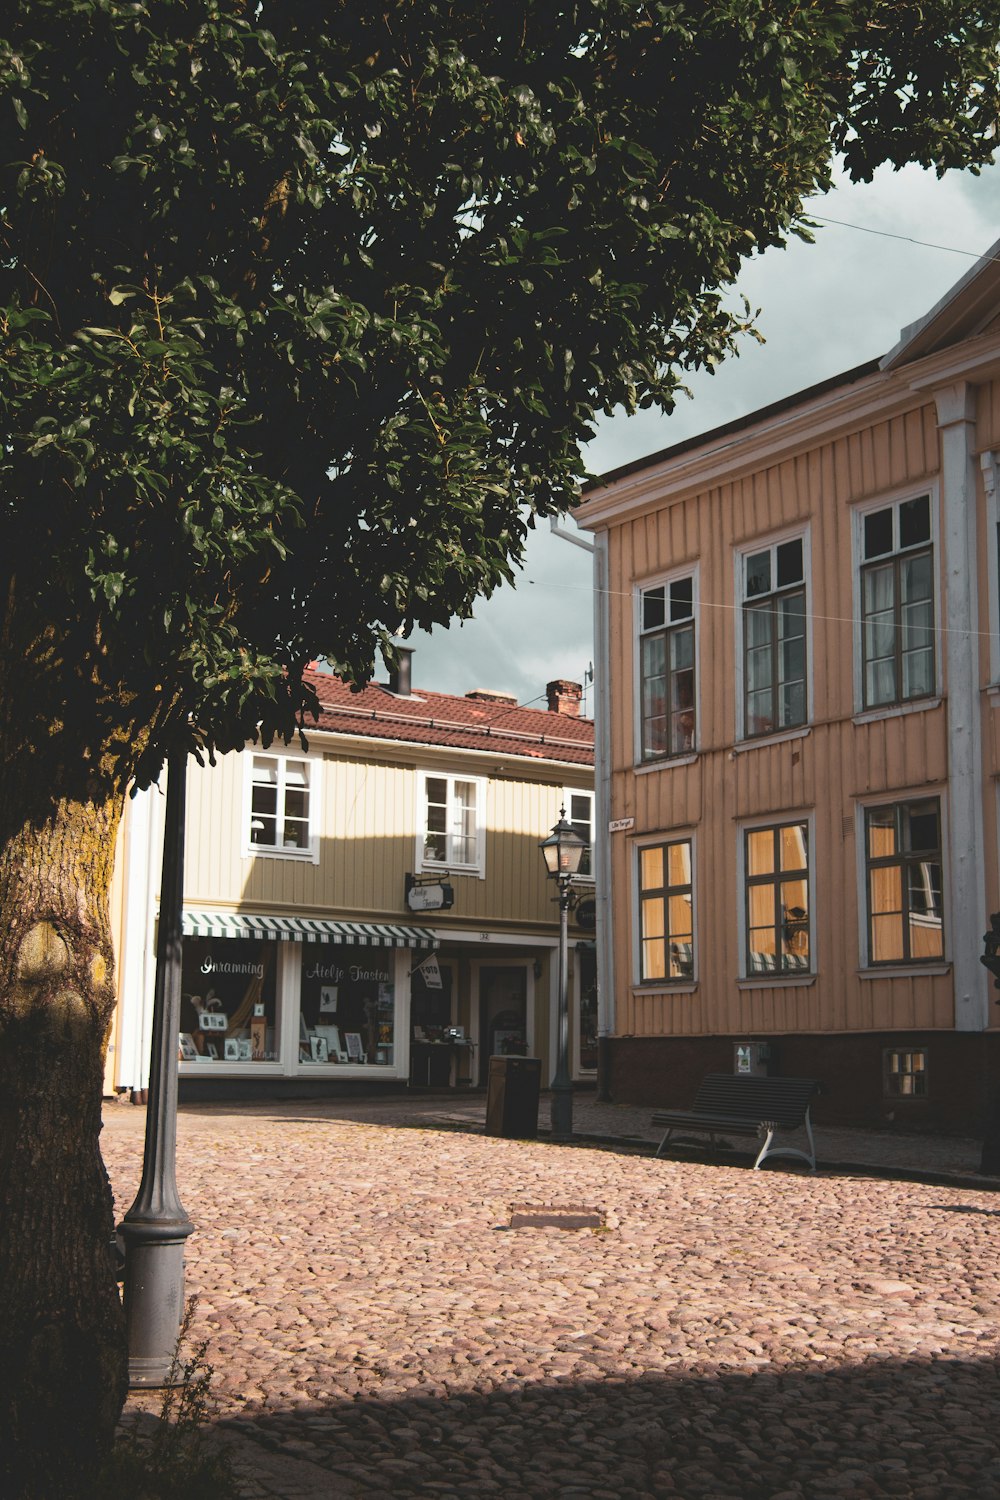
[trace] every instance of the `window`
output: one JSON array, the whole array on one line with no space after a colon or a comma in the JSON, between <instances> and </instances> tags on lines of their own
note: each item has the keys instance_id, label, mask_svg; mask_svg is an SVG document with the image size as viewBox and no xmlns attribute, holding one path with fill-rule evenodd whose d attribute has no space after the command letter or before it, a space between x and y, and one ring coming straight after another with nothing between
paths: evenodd
<instances>
[{"instance_id":1,"label":"window","mask_svg":"<svg viewBox=\"0 0 1000 1500\"><path fill-rule=\"evenodd\" d=\"M692 876L692 846L690 838L638 849L639 875L639 977L642 982L691 980L694 975Z\"/></svg>"},{"instance_id":2,"label":"window","mask_svg":"<svg viewBox=\"0 0 1000 1500\"><path fill-rule=\"evenodd\" d=\"M568 789L564 793L564 803L566 810L566 819L576 833L587 841L588 848L583 855L578 873L583 876L592 877L594 869L592 854L594 838L593 821L594 796L593 792Z\"/></svg>"},{"instance_id":3,"label":"window","mask_svg":"<svg viewBox=\"0 0 1000 1500\"><path fill-rule=\"evenodd\" d=\"M890 1099L906 1097L927 1097L927 1069L928 1055L926 1049L909 1050L897 1049L886 1049L883 1053L883 1096Z\"/></svg>"},{"instance_id":4,"label":"window","mask_svg":"<svg viewBox=\"0 0 1000 1500\"><path fill-rule=\"evenodd\" d=\"M695 745L695 646L694 575L690 574L639 591L639 678L641 759L645 761L692 752Z\"/></svg>"},{"instance_id":5,"label":"window","mask_svg":"<svg viewBox=\"0 0 1000 1500\"><path fill-rule=\"evenodd\" d=\"M797 822L744 830L746 942L746 976L811 972L811 938L807 822Z\"/></svg>"},{"instance_id":6,"label":"window","mask_svg":"<svg viewBox=\"0 0 1000 1500\"><path fill-rule=\"evenodd\" d=\"M863 707L867 709L899 704L931 695L935 688L933 561L930 496L924 495L860 514L862 673Z\"/></svg>"},{"instance_id":7,"label":"window","mask_svg":"<svg viewBox=\"0 0 1000 1500\"><path fill-rule=\"evenodd\" d=\"M864 809L869 961L872 965L942 960L944 952L940 807L936 798Z\"/></svg>"},{"instance_id":8,"label":"window","mask_svg":"<svg viewBox=\"0 0 1000 1500\"><path fill-rule=\"evenodd\" d=\"M484 802L483 785L480 780L447 776L425 775L422 780L423 808L420 838L418 842L418 865L422 868L438 868L483 874L483 834L481 826L481 815Z\"/></svg>"},{"instance_id":9,"label":"window","mask_svg":"<svg viewBox=\"0 0 1000 1500\"><path fill-rule=\"evenodd\" d=\"M311 775L312 767L309 760L253 753L250 788L248 852L275 852L290 857L314 855L311 820L315 810Z\"/></svg>"},{"instance_id":10,"label":"window","mask_svg":"<svg viewBox=\"0 0 1000 1500\"><path fill-rule=\"evenodd\" d=\"M807 718L806 643L806 609L804 539L800 536L742 555L743 703L743 733L746 738L778 732L804 724Z\"/></svg>"}]
</instances>

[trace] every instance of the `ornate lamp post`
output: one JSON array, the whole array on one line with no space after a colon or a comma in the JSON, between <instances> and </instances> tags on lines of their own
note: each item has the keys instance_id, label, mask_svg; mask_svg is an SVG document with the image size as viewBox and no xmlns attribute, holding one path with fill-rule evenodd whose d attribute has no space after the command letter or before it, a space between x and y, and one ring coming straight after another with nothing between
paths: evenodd
<instances>
[{"instance_id":1,"label":"ornate lamp post","mask_svg":"<svg viewBox=\"0 0 1000 1500\"><path fill-rule=\"evenodd\" d=\"M194 1228L179 1200L175 1176L177 1096L177 1055L181 994L181 955L186 752L177 750L169 755L160 910L155 975L151 1069L142 1180L135 1200L119 1227L126 1246L124 1299L129 1353L129 1377L132 1387L157 1387L169 1383L182 1316L184 1244Z\"/></svg>"},{"instance_id":2,"label":"ornate lamp post","mask_svg":"<svg viewBox=\"0 0 1000 1500\"><path fill-rule=\"evenodd\" d=\"M551 1130L553 1139L569 1139L573 1133L573 1112L572 1085L569 1068L568 966L568 912L572 902L571 879L578 871L588 844L565 820L565 807L561 807L559 820L549 837L540 844L549 878L557 881L560 912L560 930L558 976L558 1033L557 1064L551 1087Z\"/></svg>"}]
</instances>

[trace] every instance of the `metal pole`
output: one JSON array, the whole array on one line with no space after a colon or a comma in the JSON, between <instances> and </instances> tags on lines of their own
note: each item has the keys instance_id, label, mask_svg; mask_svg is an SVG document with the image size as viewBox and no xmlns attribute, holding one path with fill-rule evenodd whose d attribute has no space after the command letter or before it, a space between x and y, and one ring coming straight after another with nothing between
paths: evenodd
<instances>
[{"instance_id":1,"label":"metal pole","mask_svg":"<svg viewBox=\"0 0 1000 1500\"><path fill-rule=\"evenodd\" d=\"M156 1387L168 1384L178 1371L175 1357L184 1304L184 1243L194 1228L180 1202L176 1185L177 1052L180 1016L186 752L176 751L169 755L153 1019L151 1065L142 1180L135 1200L119 1227L126 1246L124 1296L129 1356L129 1378L131 1387Z\"/></svg>"},{"instance_id":2,"label":"metal pole","mask_svg":"<svg viewBox=\"0 0 1000 1500\"><path fill-rule=\"evenodd\" d=\"M573 1134L573 1099L568 1057L569 1044L568 989L568 912L571 898L568 878L560 877L559 883L560 927L558 982L558 1043L556 1071L551 1084L551 1131L553 1139L562 1140L571 1138Z\"/></svg>"}]
</instances>

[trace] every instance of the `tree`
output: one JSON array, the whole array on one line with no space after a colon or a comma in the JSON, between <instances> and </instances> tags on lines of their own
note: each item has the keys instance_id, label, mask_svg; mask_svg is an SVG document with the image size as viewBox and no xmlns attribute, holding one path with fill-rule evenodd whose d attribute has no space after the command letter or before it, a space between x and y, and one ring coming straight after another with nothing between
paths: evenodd
<instances>
[{"instance_id":1,"label":"tree","mask_svg":"<svg viewBox=\"0 0 1000 1500\"><path fill-rule=\"evenodd\" d=\"M124 1395L123 1331L109 1253L113 1208L98 1146L102 1062L113 1002L107 896L118 822L127 790L154 780L169 747L205 754L296 732L311 708L300 670L319 653L360 682L392 633L446 622L513 573L531 519L572 505L595 410L672 402L683 373L726 356L748 323L722 302L744 256L806 228L802 199L827 183L836 151L856 178L885 162L962 166L990 160L998 117L996 6L984 0L673 0L424 0L10 0L0 27L0 1206L1 1214L0 1426L7 1493L73 1495L107 1444Z\"/></svg>"}]
</instances>

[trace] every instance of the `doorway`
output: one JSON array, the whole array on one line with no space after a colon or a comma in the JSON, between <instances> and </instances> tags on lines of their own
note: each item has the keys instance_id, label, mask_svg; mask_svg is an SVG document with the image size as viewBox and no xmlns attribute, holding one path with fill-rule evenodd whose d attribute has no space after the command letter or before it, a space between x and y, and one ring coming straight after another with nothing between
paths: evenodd
<instances>
[{"instance_id":1,"label":"doorway","mask_svg":"<svg viewBox=\"0 0 1000 1500\"><path fill-rule=\"evenodd\" d=\"M527 1016L527 966L523 964L506 966L484 966L480 969L479 988L479 1032L480 1040L479 1073L481 1086L487 1083L490 1055L525 1056L529 1051Z\"/></svg>"}]
</instances>

